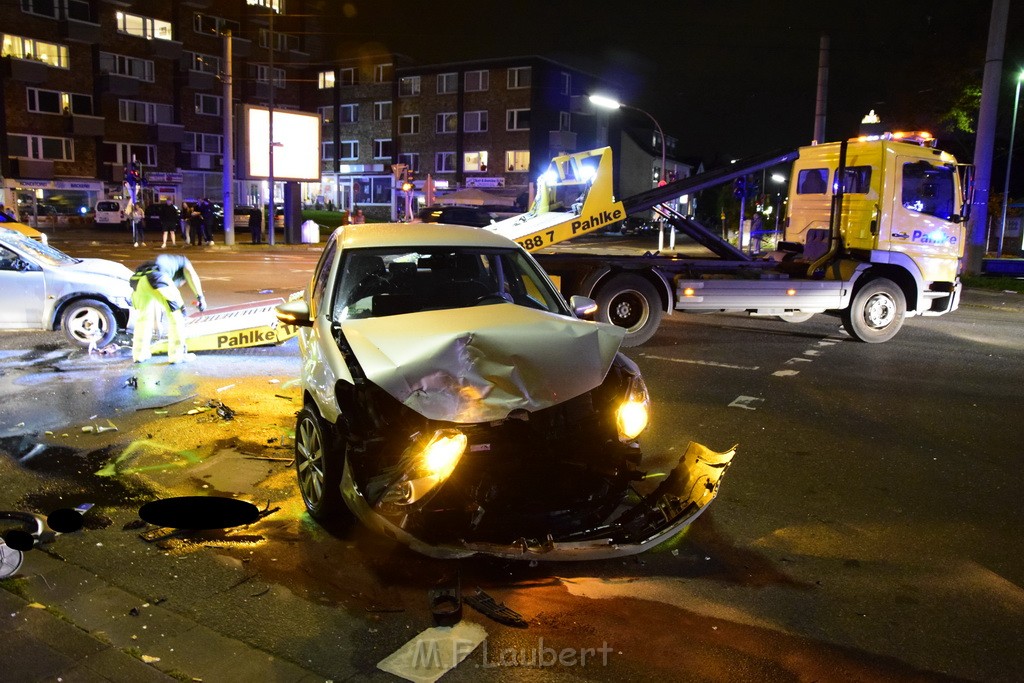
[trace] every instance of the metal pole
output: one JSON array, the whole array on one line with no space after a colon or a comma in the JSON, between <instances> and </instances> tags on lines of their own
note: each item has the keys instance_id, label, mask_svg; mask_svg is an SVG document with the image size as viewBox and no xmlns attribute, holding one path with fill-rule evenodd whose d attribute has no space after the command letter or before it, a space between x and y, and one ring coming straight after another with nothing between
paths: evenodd
<instances>
[{"instance_id":1,"label":"metal pole","mask_svg":"<svg viewBox=\"0 0 1024 683\"><path fill-rule=\"evenodd\" d=\"M1011 131L1004 184L1003 200L998 245L997 257L1001 257L1003 249L1008 205L1009 201L1009 185L1012 159L1021 87L1021 79L1024 78L1024 72L1018 75L1015 92Z\"/></svg>"},{"instance_id":2,"label":"metal pole","mask_svg":"<svg viewBox=\"0 0 1024 683\"><path fill-rule=\"evenodd\" d=\"M224 45L223 94L224 110L222 150L223 158L222 180L224 241L226 245L235 245L234 220L234 202L233 181L234 165L233 126L232 41L232 34L229 28L224 34Z\"/></svg>"},{"instance_id":3,"label":"metal pole","mask_svg":"<svg viewBox=\"0 0 1024 683\"><path fill-rule=\"evenodd\" d=\"M818 144L825 142L825 127L826 123L829 47L829 38L826 34L820 37L818 75L814 130L812 144Z\"/></svg>"},{"instance_id":4,"label":"metal pole","mask_svg":"<svg viewBox=\"0 0 1024 683\"><path fill-rule=\"evenodd\" d=\"M998 99L1002 76L1002 67L1009 7L1009 0L993 0L989 29L989 35L983 74L982 95L978 119L974 158L975 174L975 188L967 232L969 241L966 246L964 272L971 275L980 274L987 245L985 242L992 166L992 155L996 124Z\"/></svg>"},{"instance_id":5,"label":"metal pole","mask_svg":"<svg viewBox=\"0 0 1024 683\"><path fill-rule=\"evenodd\" d=\"M268 209L268 245L275 246L275 221L274 178L274 143L273 124L274 102L274 91L275 87L273 74L274 62L273 20L275 11L270 7L268 32L269 64L268 70L269 96L268 118L269 148L268 181L269 192Z\"/></svg>"}]
</instances>

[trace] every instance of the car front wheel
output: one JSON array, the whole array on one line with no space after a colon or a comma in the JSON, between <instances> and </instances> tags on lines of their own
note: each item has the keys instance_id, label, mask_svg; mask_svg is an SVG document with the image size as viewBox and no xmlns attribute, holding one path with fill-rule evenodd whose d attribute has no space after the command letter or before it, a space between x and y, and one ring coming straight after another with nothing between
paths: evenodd
<instances>
[{"instance_id":1,"label":"car front wheel","mask_svg":"<svg viewBox=\"0 0 1024 683\"><path fill-rule=\"evenodd\" d=\"M311 516L318 520L326 520L344 507L340 490L343 464L342 454L335 448L330 430L315 408L307 404L298 414L295 435L295 464L299 488L305 505Z\"/></svg>"},{"instance_id":2,"label":"car front wheel","mask_svg":"<svg viewBox=\"0 0 1024 683\"><path fill-rule=\"evenodd\" d=\"M66 308L61 317L61 326L66 338L72 343L82 348L98 348L106 346L112 342L117 332L117 321L110 307L103 302L91 299L85 299L73 303Z\"/></svg>"}]
</instances>

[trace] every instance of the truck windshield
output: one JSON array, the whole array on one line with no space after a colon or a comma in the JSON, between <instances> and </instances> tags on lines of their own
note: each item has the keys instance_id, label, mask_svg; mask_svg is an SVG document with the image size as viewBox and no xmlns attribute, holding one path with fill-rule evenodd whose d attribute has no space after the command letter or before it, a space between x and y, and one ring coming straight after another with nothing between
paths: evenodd
<instances>
[{"instance_id":1,"label":"truck windshield","mask_svg":"<svg viewBox=\"0 0 1024 683\"><path fill-rule=\"evenodd\" d=\"M954 214L954 192L953 169L945 166L934 166L925 161L907 162L903 165L902 204L907 210L928 214L949 221Z\"/></svg>"}]
</instances>

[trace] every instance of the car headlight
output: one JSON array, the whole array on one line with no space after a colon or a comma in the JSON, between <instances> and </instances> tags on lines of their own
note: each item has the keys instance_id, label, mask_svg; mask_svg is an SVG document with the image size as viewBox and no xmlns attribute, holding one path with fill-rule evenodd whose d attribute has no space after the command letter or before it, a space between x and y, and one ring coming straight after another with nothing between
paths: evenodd
<instances>
[{"instance_id":1,"label":"car headlight","mask_svg":"<svg viewBox=\"0 0 1024 683\"><path fill-rule=\"evenodd\" d=\"M623 400L616 412L616 422L619 440L623 442L629 442L634 440L645 430L649 423L650 401L649 394L645 383L641 376L635 375L630 378L629 386Z\"/></svg>"},{"instance_id":2,"label":"car headlight","mask_svg":"<svg viewBox=\"0 0 1024 683\"><path fill-rule=\"evenodd\" d=\"M402 458L404 474L389 487L380 500L380 505L386 507L408 505L422 500L448 478L454 470L466 449L468 442L466 435L456 429L438 429L426 438L420 438L405 451Z\"/></svg>"}]
</instances>

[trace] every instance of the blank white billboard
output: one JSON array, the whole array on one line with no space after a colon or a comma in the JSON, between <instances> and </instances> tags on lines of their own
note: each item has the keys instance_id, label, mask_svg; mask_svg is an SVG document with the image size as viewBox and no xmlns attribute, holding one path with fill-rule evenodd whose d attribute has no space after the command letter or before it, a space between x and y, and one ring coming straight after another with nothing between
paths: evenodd
<instances>
[{"instance_id":1,"label":"blank white billboard","mask_svg":"<svg viewBox=\"0 0 1024 683\"><path fill-rule=\"evenodd\" d=\"M274 155L274 180L319 181L321 176L320 153L321 118L316 114L274 109L273 115ZM246 156L245 177L256 179L269 178L269 171L270 110L262 107L244 106L244 125Z\"/></svg>"}]
</instances>

